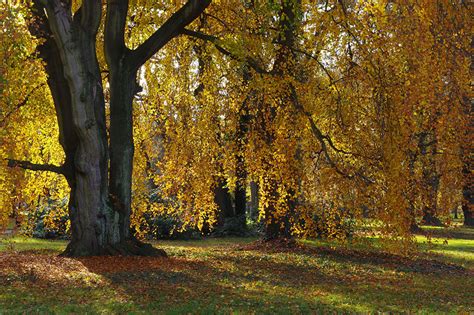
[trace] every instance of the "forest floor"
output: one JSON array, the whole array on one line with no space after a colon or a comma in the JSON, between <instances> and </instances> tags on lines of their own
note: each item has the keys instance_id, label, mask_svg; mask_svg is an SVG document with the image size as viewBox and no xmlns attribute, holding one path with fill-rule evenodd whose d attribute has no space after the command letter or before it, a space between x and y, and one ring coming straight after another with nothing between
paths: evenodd
<instances>
[{"instance_id":1,"label":"forest floor","mask_svg":"<svg viewBox=\"0 0 474 315\"><path fill-rule=\"evenodd\" d=\"M165 313L169 314L206 313L259 313L274 314L334 312L371 312L474 313L474 229L457 228L453 230L429 229L433 237L429 243L425 237L416 238L420 245L420 253L409 258L383 252L362 244L347 245L315 240L298 242L296 246L290 247L283 243L272 244L262 243L250 238L207 239L196 241L163 241L156 245L166 250L170 258L110 257L97 257L74 259L56 256L65 248L66 241L51 241L17 237L5 238L0 241L0 313Z\"/></svg>"}]
</instances>

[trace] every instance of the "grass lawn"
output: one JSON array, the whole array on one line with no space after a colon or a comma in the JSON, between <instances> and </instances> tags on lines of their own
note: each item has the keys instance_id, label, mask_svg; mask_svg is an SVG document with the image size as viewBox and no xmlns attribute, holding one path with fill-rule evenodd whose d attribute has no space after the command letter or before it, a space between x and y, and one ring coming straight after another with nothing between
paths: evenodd
<instances>
[{"instance_id":1,"label":"grass lawn","mask_svg":"<svg viewBox=\"0 0 474 315\"><path fill-rule=\"evenodd\" d=\"M167 313L171 314L192 313L257 313L272 314L334 312L374 312L470 313L474 311L474 231L469 229L443 230L429 229L432 236L430 244L424 237L417 237L422 249L418 257L410 258L379 252L355 245L339 245L328 242L306 241L296 248L254 243L255 239L234 238L193 241L165 241L158 244L168 252L170 258L110 257L98 257L75 259L56 257L66 244L62 241L51 241L16 237L2 240L0 244L0 313Z\"/></svg>"}]
</instances>

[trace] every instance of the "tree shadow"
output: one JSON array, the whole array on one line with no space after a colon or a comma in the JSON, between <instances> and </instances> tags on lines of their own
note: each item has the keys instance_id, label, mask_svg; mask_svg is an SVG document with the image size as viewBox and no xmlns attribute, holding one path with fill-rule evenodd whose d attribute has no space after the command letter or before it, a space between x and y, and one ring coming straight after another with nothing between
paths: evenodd
<instances>
[{"instance_id":1,"label":"tree shadow","mask_svg":"<svg viewBox=\"0 0 474 315\"><path fill-rule=\"evenodd\" d=\"M113 287L123 292L138 305L147 305L156 304L157 300L162 301L162 307L168 307L176 311L190 312L186 307L205 307L200 311L211 312L230 310L240 309L245 312L251 312L253 307L264 304L267 306L282 310L292 305L304 305L308 310L341 311L336 306L320 301L309 302L303 298L287 296L282 299L281 293L258 290L250 290L233 286L248 282L264 282L270 286L291 287L298 287L292 284L291 277L286 278L283 274L271 281L267 279L242 275L238 272L226 271L216 265L213 266L214 261L190 260L180 257L159 258L111 257L78 258L89 271L107 279ZM272 266L277 270L283 267L276 264ZM288 270L288 266L284 266L284 272ZM223 256L221 261L226 262Z\"/></svg>"},{"instance_id":2,"label":"tree shadow","mask_svg":"<svg viewBox=\"0 0 474 315\"><path fill-rule=\"evenodd\" d=\"M268 253L290 253L304 255L311 257L326 257L339 262L346 262L358 264L373 265L378 265L393 269L397 271L411 272L423 274L443 274L448 273L452 274L465 275L471 273L462 266L434 259L429 259L421 256L411 257L375 250L339 248L335 248L327 246L315 246L299 244L291 247L278 247L274 248L266 246L260 249L257 242L257 246L241 247L240 250L244 250L247 248L250 250L267 252Z\"/></svg>"}]
</instances>

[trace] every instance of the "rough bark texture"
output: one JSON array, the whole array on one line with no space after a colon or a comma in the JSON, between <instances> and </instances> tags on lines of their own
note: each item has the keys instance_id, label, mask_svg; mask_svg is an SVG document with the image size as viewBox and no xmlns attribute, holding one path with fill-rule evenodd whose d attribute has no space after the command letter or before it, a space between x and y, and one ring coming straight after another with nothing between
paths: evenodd
<instances>
[{"instance_id":1,"label":"rough bark texture","mask_svg":"<svg viewBox=\"0 0 474 315\"><path fill-rule=\"evenodd\" d=\"M73 17L68 7L59 1L48 1L45 6L51 31L57 46L64 73L70 92L70 107L72 115L72 125L77 141L73 159L74 166L66 177L71 187L71 192L69 208L72 234L72 239L65 252L66 254L76 256L99 254L107 237L107 222L105 222L107 193L106 179L107 175L107 140L105 136L105 120L101 79L95 51L95 37L100 20L100 4L85 2L81 10ZM91 14L98 9L99 15Z\"/></svg>"}]
</instances>

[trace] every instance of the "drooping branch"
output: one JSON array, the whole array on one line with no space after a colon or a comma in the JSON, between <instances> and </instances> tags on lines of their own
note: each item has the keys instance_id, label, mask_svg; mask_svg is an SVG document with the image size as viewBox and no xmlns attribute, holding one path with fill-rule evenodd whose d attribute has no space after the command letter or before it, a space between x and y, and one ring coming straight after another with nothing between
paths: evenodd
<instances>
[{"instance_id":1,"label":"drooping branch","mask_svg":"<svg viewBox=\"0 0 474 315\"><path fill-rule=\"evenodd\" d=\"M16 168L17 167L29 170L38 171L47 171L63 175L65 175L65 172L63 167L50 164L40 164L32 163L28 161L17 160L11 159L7 159L8 163L7 166L12 168Z\"/></svg>"},{"instance_id":2,"label":"drooping branch","mask_svg":"<svg viewBox=\"0 0 474 315\"><path fill-rule=\"evenodd\" d=\"M22 107L26 105L33 94L35 92L40 88L44 86L46 84L42 83L33 88L25 97L22 101L15 106L12 110L8 112L0 122L0 127L3 127L7 121L10 116Z\"/></svg>"},{"instance_id":3,"label":"drooping branch","mask_svg":"<svg viewBox=\"0 0 474 315\"><path fill-rule=\"evenodd\" d=\"M149 59L174 37L180 34L183 29L200 15L210 4L212 0L190 0L176 12L156 31L144 42L136 49L130 53L130 60L132 69L137 69Z\"/></svg>"},{"instance_id":4,"label":"drooping branch","mask_svg":"<svg viewBox=\"0 0 474 315\"><path fill-rule=\"evenodd\" d=\"M212 43L217 50L223 54L235 60L244 62L258 73L263 74L269 74L271 73L263 68L257 61L250 57L246 56L240 56L228 50L221 45L220 44L220 40L218 37L187 29L183 29L182 34L203 40Z\"/></svg>"},{"instance_id":5,"label":"drooping branch","mask_svg":"<svg viewBox=\"0 0 474 315\"><path fill-rule=\"evenodd\" d=\"M324 135L318 127L314 121L311 114L304 110L303 105L299 102L296 91L294 86L290 85L292 99L294 104L295 108L303 113L307 118L310 125L311 130L313 134L321 145L321 150L330 166L340 175L348 179L354 179L355 175L362 179L365 183L369 184L375 182L365 175L360 170L355 172L354 175L345 172L339 168L339 167L331 157L328 148L327 144L336 152L345 154L346 155L357 155L350 152L337 148L334 144L332 140L328 135Z\"/></svg>"},{"instance_id":6,"label":"drooping branch","mask_svg":"<svg viewBox=\"0 0 474 315\"><path fill-rule=\"evenodd\" d=\"M351 180L356 176L360 177L367 183L372 183L373 180L364 175L361 171L356 171L354 175L348 174L339 168L339 167L331 157L329 153L329 147L336 152L346 155L358 156L358 154L346 151L335 146L331 138L327 135L323 134L314 121L310 113L306 112L298 100L295 88L291 84L291 94L295 107L306 116L310 125L312 132L320 143L321 147L321 150L330 166L340 175ZM273 72L267 71L262 67L253 59L249 57L242 58L232 51L226 49L220 45L220 40L218 37L187 29L183 29L182 34L203 40L211 43L223 54L235 60L242 61L246 63L250 68L254 69L257 73L271 75L276 74ZM312 56L323 69L328 76L331 82L331 85L337 82L323 65L316 58ZM293 47L287 43L280 43L282 47ZM303 52L299 50L296 52Z\"/></svg>"}]
</instances>

